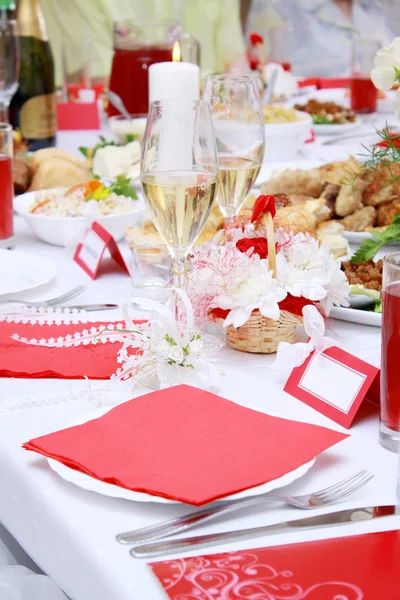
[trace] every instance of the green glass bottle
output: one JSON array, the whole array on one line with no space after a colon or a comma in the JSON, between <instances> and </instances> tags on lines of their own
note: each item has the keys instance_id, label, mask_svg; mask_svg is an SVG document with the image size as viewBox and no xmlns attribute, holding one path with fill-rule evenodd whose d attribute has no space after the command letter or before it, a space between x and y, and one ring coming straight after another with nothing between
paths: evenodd
<instances>
[{"instance_id":1,"label":"green glass bottle","mask_svg":"<svg viewBox=\"0 0 400 600\"><path fill-rule=\"evenodd\" d=\"M23 138L27 143L29 151L56 145L56 109L55 78L53 57L47 35L44 19L39 0L17 0L17 8L16 15L20 44L20 66L19 87L11 102L10 109L10 121L14 128L19 128Z\"/></svg>"}]
</instances>

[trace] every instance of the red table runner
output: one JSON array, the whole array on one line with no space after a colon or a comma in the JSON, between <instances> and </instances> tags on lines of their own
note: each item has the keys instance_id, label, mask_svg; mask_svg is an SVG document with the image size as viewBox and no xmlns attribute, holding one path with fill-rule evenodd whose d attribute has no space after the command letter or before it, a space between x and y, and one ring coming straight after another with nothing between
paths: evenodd
<instances>
[{"instance_id":1,"label":"red table runner","mask_svg":"<svg viewBox=\"0 0 400 600\"><path fill-rule=\"evenodd\" d=\"M246 550L228 553L177 559L151 563L150 566L171 600L359 600L398 600L400 596L399 574L400 570L400 531L384 532L296 544Z\"/></svg>"}]
</instances>

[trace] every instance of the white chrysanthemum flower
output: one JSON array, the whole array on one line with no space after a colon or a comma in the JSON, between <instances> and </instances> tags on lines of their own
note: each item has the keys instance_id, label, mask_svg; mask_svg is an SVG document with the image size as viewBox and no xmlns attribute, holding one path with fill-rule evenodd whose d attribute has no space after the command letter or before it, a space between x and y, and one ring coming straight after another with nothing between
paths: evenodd
<instances>
[{"instance_id":1,"label":"white chrysanthemum flower","mask_svg":"<svg viewBox=\"0 0 400 600\"><path fill-rule=\"evenodd\" d=\"M291 238L290 242L283 246L277 255L276 260L277 277L280 284L288 293L296 297L303 297L315 301L320 300L326 296L326 292L324 286L329 279L329 275L326 271L326 261L319 246L319 242L310 236L303 234L298 234Z\"/></svg>"},{"instance_id":2,"label":"white chrysanthemum flower","mask_svg":"<svg viewBox=\"0 0 400 600\"><path fill-rule=\"evenodd\" d=\"M278 281L288 293L296 297L303 297L313 301L320 301L327 315L333 305L348 305L349 286L344 273L341 271L340 260L334 258L325 244L321 244L309 235L302 234L292 235L281 232L278 237L281 248L276 257Z\"/></svg>"},{"instance_id":3,"label":"white chrysanthemum flower","mask_svg":"<svg viewBox=\"0 0 400 600\"><path fill-rule=\"evenodd\" d=\"M278 303L282 301L287 295L285 291L272 276L273 274L269 269L267 260L260 260L259 262L252 264L249 268L245 278L233 293L218 295L214 302L215 306L225 310L231 309L224 323L224 326L232 325L237 328L243 325L249 318L253 310L258 309L263 316L275 320L279 320L280 312Z\"/></svg>"}]
</instances>

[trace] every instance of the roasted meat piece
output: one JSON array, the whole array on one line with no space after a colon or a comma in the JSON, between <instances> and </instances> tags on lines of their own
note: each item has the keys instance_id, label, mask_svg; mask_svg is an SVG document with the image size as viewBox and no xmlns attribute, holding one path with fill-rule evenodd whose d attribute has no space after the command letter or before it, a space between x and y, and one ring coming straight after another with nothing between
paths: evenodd
<instances>
[{"instance_id":1,"label":"roasted meat piece","mask_svg":"<svg viewBox=\"0 0 400 600\"><path fill-rule=\"evenodd\" d=\"M377 169L373 171L370 170L365 176L365 179L367 184L362 196L363 204L369 206L378 206L400 197L400 163L381 163Z\"/></svg>"},{"instance_id":2,"label":"roasted meat piece","mask_svg":"<svg viewBox=\"0 0 400 600\"><path fill-rule=\"evenodd\" d=\"M381 291L382 289L382 277L383 261L381 260L375 263L373 260L369 260L356 264L346 261L341 264L350 285L361 285L366 288Z\"/></svg>"},{"instance_id":3,"label":"roasted meat piece","mask_svg":"<svg viewBox=\"0 0 400 600\"><path fill-rule=\"evenodd\" d=\"M371 206L367 206L360 209L342 219L341 222L344 226L345 230L349 231L360 232L365 231L367 228L372 227L376 224L377 218L377 212L375 208Z\"/></svg>"},{"instance_id":4,"label":"roasted meat piece","mask_svg":"<svg viewBox=\"0 0 400 600\"><path fill-rule=\"evenodd\" d=\"M381 227L390 225L393 221L396 214L400 213L400 198L398 198L389 203L378 206L377 211L377 225Z\"/></svg>"},{"instance_id":5,"label":"roasted meat piece","mask_svg":"<svg viewBox=\"0 0 400 600\"><path fill-rule=\"evenodd\" d=\"M26 192L30 184L31 176L29 165L24 161L13 157L12 162L12 173L14 185L14 190L15 194L21 194Z\"/></svg>"},{"instance_id":6,"label":"roasted meat piece","mask_svg":"<svg viewBox=\"0 0 400 600\"><path fill-rule=\"evenodd\" d=\"M336 199L340 191L340 185L331 183L328 183L322 193L319 199L323 199L327 208L329 211L329 218L332 218L334 216L334 212Z\"/></svg>"},{"instance_id":7,"label":"roasted meat piece","mask_svg":"<svg viewBox=\"0 0 400 600\"><path fill-rule=\"evenodd\" d=\"M319 169L299 170L286 169L278 176L272 178L264 183L261 187L261 194L299 194L316 198L320 196L325 186L325 181Z\"/></svg>"}]
</instances>

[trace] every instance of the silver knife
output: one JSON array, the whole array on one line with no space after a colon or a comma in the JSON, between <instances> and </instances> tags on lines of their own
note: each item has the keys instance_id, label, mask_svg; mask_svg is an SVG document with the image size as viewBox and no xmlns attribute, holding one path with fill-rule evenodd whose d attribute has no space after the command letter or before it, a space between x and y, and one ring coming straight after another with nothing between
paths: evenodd
<instances>
[{"instance_id":1,"label":"silver knife","mask_svg":"<svg viewBox=\"0 0 400 600\"><path fill-rule=\"evenodd\" d=\"M86 305L77 305L64 307L64 306L61 308L75 309L82 310L90 312L91 311L105 310L109 310L119 308L119 305L115 304L90 304Z\"/></svg>"},{"instance_id":2,"label":"silver knife","mask_svg":"<svg viewBox=\"0 0 400 600\"><path fill-rule=\"evenodd\" d=\"M225 543L229 541L238 541L301 529L317 528L355 522L393 515L400 515L400 505L393 505L389 506L379 506L337 511L317 516L283 522L277 524L245 529L185 538L171 539L134 546L129 553L136 558L146 558L186 551L205 546L209 547Z\"/></svg>"}]
</instances>

